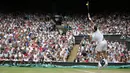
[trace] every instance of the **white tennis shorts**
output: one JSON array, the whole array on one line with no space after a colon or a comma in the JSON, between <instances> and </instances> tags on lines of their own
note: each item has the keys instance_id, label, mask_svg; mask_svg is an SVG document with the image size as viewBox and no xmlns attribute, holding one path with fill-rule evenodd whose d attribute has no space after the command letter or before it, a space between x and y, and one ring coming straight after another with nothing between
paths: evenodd
<instances>
[{"instance_id":1,"label":"white tennis shorts","mask_svg":"<svg viewBox=\"0 0 130 73\"><path fill-rule=\"evenodd\" d=\"M98 44L97 45L95 49L97 51L101 52L102 51L106 51L107 49L107 42L108 41L104 40Z\"/></svg>"}]
</instances>

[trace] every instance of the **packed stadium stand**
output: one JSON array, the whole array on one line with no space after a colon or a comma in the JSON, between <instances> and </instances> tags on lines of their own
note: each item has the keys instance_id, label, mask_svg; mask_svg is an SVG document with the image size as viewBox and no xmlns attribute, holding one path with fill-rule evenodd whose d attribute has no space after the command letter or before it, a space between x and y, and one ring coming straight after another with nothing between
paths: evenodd
<instances>
[{"instance_id":1,"label":"packed stadium stand","mask_svg":"<svg viewBox=\"0 0 130 73\"><path fill-rule=\"evenodd\" d=\"M50 30L55 24L51 18L47 19L46 18L50 15L38 13L34 14L20 13L15 15L12 13L7 14L1 13L0 14L0 60L5 60L19 61L28 62L32 61L37 62L41 61L50 62L66 62L70 54L72 49L75 44L75 37L73 36L83 35L87 35L88 31L90 33L92 32L91 25L87 19L87 15L67 15L63 16L63 18L62 25L66 24L70 27L69 28L64 26L64 29L67 29L67 32L64 34L58 30ZM91 18L94 20L95 24L99 25L100 28L104 34L105 35L124 35L127 33L129 36L130 32L130 20L124 20L125 18L129 18L129 15L125 14L115 13L111 13L113 14L108 14L107 17L104 16L100 14L95 15ZM117 63L122 62L130 62L130 51L127 50L126 45L125 43L121 43L117 41L109 41L108 39L108 51L107 49L108 55L108 61L111 62ZM77 55L75 62L96 62L95 58L94 43L92 43L85 39L83 39L83 42L81 42ZM126 26L124 26L124 24L128 26L126 30Z\"/></svg>"}]
</instances>

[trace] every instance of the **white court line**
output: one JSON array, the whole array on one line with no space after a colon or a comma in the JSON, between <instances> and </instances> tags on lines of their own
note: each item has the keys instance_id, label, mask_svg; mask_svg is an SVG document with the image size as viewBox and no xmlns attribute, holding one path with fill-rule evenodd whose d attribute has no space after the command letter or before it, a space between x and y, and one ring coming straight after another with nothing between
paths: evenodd
<instances>
[{"instance_id":1,"label":"white court line","mask_svg":"<svg viewBox=\"0 0 130 73\"><path fill-rule=\"evenodd\" d=\"M89 73L95 73L97 72L93 72L84 70L78 70L80 69L76 70L77 71Z\"/></svg>"}]
</instances>

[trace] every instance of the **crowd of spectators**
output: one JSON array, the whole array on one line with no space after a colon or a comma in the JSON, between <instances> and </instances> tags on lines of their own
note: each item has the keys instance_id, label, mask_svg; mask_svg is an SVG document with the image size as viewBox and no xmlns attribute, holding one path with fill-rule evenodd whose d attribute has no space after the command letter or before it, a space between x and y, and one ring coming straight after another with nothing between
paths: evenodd
<instances>
[{"instance_id":1,"label":"crowd of spectators","mask_svg":"<svg viewBox=\"0 0 130 73\"><path fill-rule=\"evenodd\" d=\"M92 16L92 20L93 20L95 24L99 25L99 29L102 31L104 35L126 35L130 36L130 22L129 18L130 18L129 14L113 13L111 14L99 14ZM108 62L118 63L123 62L130 62L130 51L127 51L126 46L127 45L123 43L123 44L120 42L108 41L108 51L107 49L108 57ZM87 40L83 41L84 44L80 44L80 45L77 55L76 59L73 61L78 62L97 62L96 60L96 56L95 52L96 53L94 49L95 48L95 44L93 44ZM87 20L87 16L83 16L82 14L82 16L71 18L68 20L68 24L73 24L69 26L71 26L73 30L73 34L76 35L82 35L87 34L87 32L91 33L92 31L91 24ZM77 24L79 25L76 25Z\"/></svg>"},{"instance_id":2,"label":"crowd of spectators","mask_svg":"<svg viewBox=\"0 0 130 73\"><path fill-rule=\"evenodd\" d=\"M127 34L129 37L130 35L130 17L128 13L124 13L114 12L116 13L112 13L98 14L92 15L92 19L96 25L99 25L101 31L106 35L120 35L124 34L122 35ZM88 18L87 15L82 15L76 16L76 15L74 16L68 16L69 17L68 18L65 22L69 24L73 24L71 25L70 25L73 29L73 31L74 35L87 34L85 33L90 32L92 31L90 22L89 22L87 18ZM67 18L67 15L66 17L64 18Z\"/></svg>"},{"instance_id":3,"label":"crowd of spectators","mask_svg":"<svg viewBox=\"0 0 130 73\"><path fill-rule=\"evenodd\" d=\"M51 19L44 18L49 16L35 14L19 14L15 15L11 13L9 14L0 14L0 60L4 60L23 61L27 62L29 61L40 62L38 61L53 62L59 62L61 61L66 62L67 59L71 50L73 47L74 38L71 32L69 31L65 34L60 34L58 30L52 31L54 30L50 30L51 28L54 24ZM42 16L42 18L40 17Z\"/></svg>"},{"instance_id":4,"label":"crowd of spectators","mask_svg":"<svg viewBox=\"0 0 130 73\"><path fill-rule=\"evenodd\" d=\"M5 60L24 61L33 61L37 62L42 60L43 61L51 61L62 62L60 61L66 62L70 52L73 47L75 40L74 36L79 35L84 35L92 32L91 25L87 18L87 16L83 15L78 16L78 15L63 16L63 20L62 23L64 24L68 24L71 28L71 30L69 30L64 34L61 33L57 30L52 30L53 25L55 24L49 15L44 14L40 13L41 14L35 13L36 14L17 13L12 13L6 14L0 13L0 60ZM92 20L97 24L101 27L100 28L104 34L109 34L113 35L122 34L126 34L126 30L127 30L128 36L130 33L130 20L126 20L130 16L116 13L114 14L108 14L104 16L103 14L97 15L92 16ZM130 54L130 52L127 53L129 54L124 53L124 51L126 52L125 46L120 43L116 42L108 42L109 44L108 46L109 62L120 62L124 61L124 57L128 59L130 57L125 56ZM93 47L91 43L87 40L85 40L86 45L80 45L79 51L77 55L77 59L75 60L79 59L79 61L83 61L84 59L89 62L95 62L95 52ZM127 25L127 29L126 29L126 25Z\"/></svg>"},{"instance_id":5,"label":"crowd of spectators","mask_svg":"<svg viewBox=\"0 0 130 73\"><path fill-rule=\"evenodd\" d=\"M130 51L128 51L128 49L126 47L126 43L124 42L113 41L109 41L107 40L108 45L107 52L108 58L107 59L109 63L126 63L130 62ZM89 63L87 62L92 63L97 62L96 59L96 53L95 49L96 45L95 43L91 43L88 39L83 38L81 43L80 44L76 59L75 58L74 62L84 62Z\"/></svg>"}]
</instances>

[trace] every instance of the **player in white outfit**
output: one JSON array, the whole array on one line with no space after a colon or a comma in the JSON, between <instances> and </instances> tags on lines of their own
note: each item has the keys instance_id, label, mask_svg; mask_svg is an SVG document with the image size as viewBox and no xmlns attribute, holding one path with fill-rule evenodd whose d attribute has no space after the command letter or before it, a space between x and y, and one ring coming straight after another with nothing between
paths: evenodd
<instances>
[{"instance_id":1,"label":"player in white outfit","mask_svg":"<svg viewBox=\"0 0 130 73\"><path fill-rule=\"evenodd\" d=\"M93 30L94 32L90 35L89 33L89 36L91 40L91 41L95 42L97 46L96 46L95 50L97 54L96 53L96 58L98 62L98 68L105 67L108 65L107 58L107 51L106 53L107 47L107 42L104 38L103 34L102 33L98 28L96 24L95 26L94 23L90 17L90 15L88 12L88 17L91 22ZM102 66L101 62L102 60L105 64Z\"/></svg>"}]
</instances>

